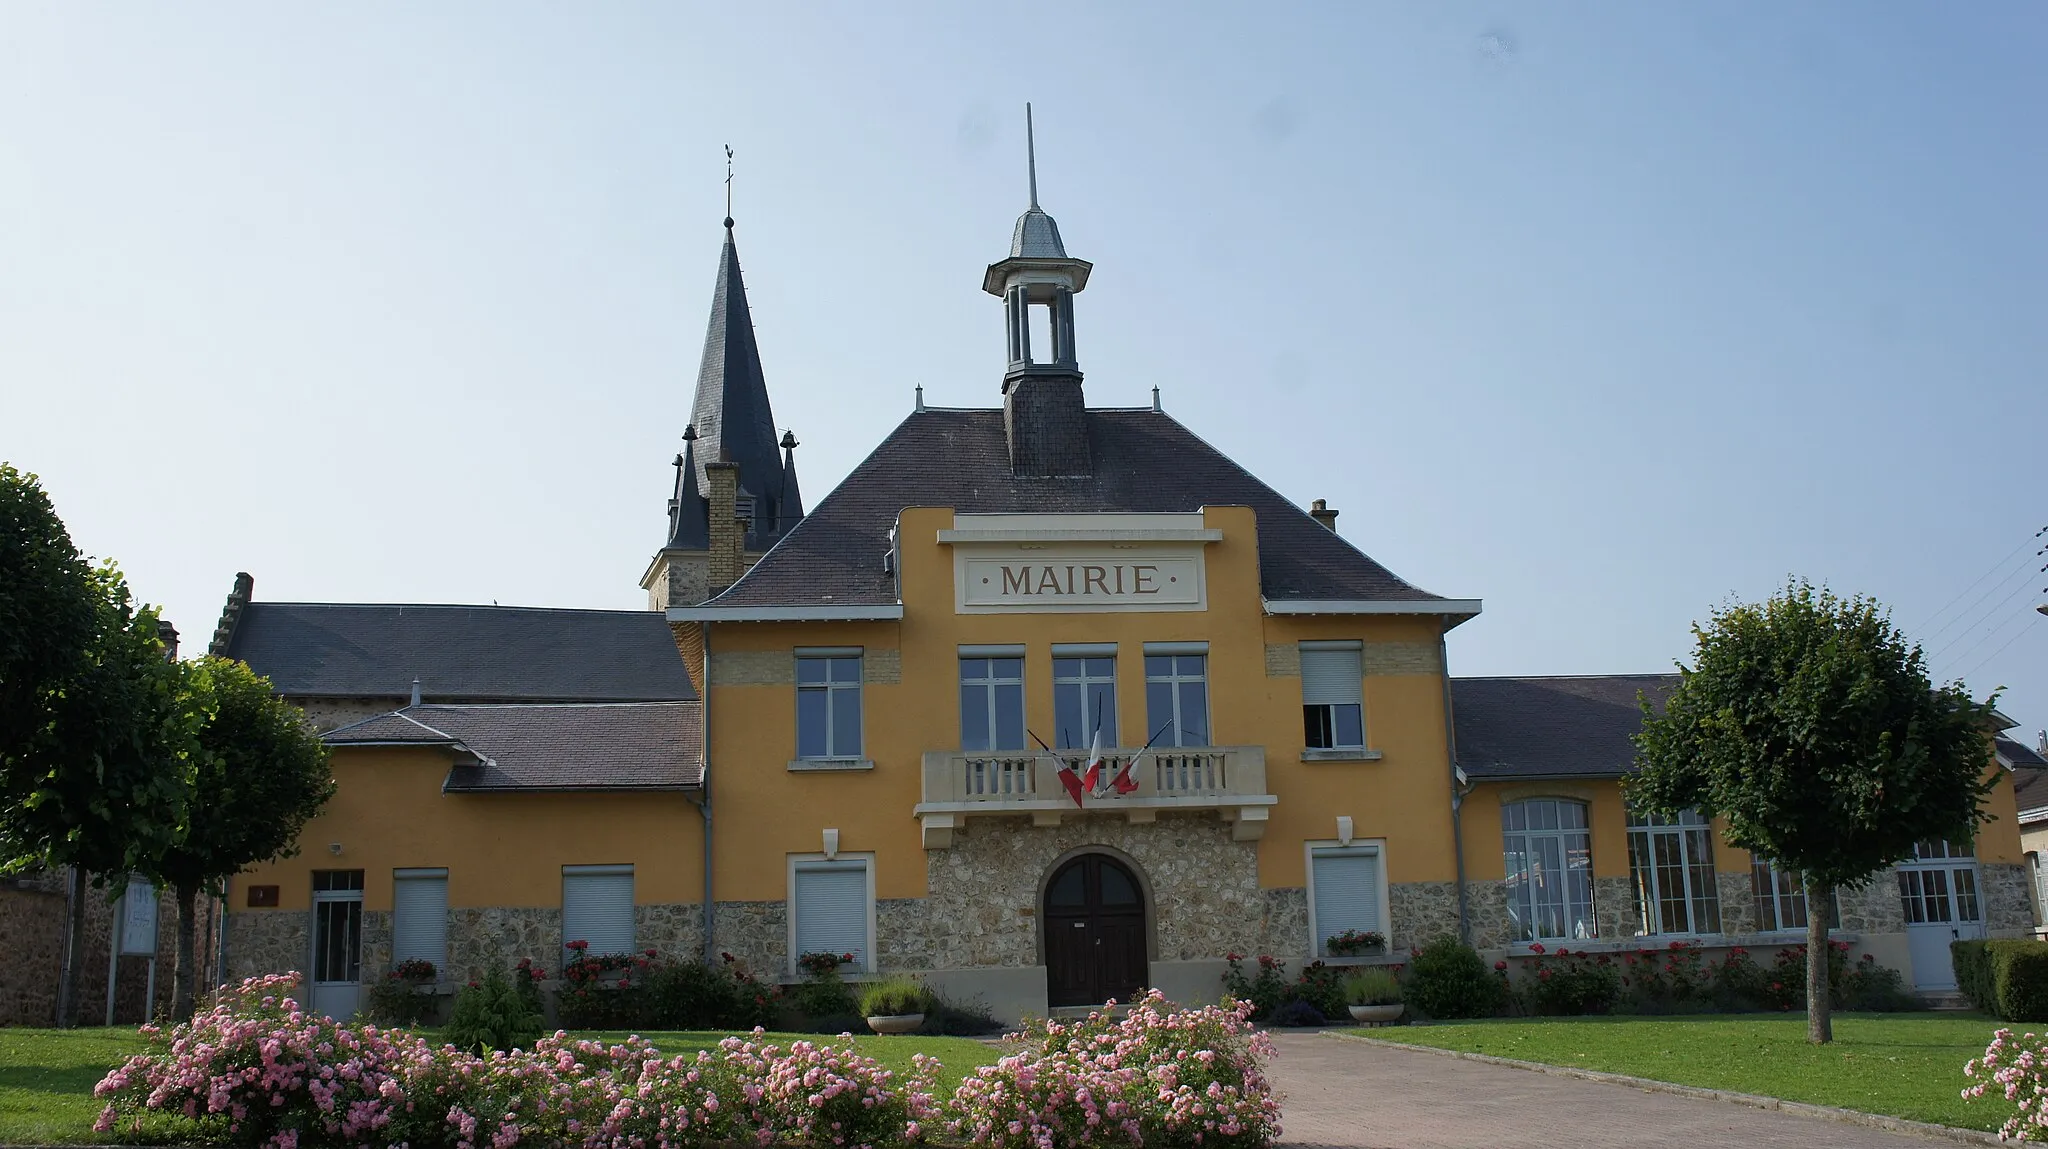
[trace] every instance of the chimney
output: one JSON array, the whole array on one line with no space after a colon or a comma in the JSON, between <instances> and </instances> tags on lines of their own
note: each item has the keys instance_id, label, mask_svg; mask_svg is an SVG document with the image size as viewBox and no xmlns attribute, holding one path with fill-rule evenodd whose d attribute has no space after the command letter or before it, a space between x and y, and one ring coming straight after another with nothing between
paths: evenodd
<instances>
[{"instance_id":1,"label":"chimney","mask_svg":"<svg viewBox=\"0 0 2048 1149\"><path fill-rule=\"evenodd\" d=\"M165 656L167 661L177 661L179 645L179 634L175 626L168 621L160 618L158 622L158 637L165 647Z\"/></svg>"},{"instance_id":2,"label":"chimney","mask_svg":"<svg viewBox=\"0 0 2048 1149\"><path fill-rule=\"evenodd\" d=\"M1315 520L1332 533L1336 533L1336 521L1340 512L1328 507L1326 500L1318 498L1313 500L1309 513Z\"/></svg>"},{"instance_id":3,"label":"chimney","mask_svg":"<svg viewBox=\"0 0 2048 1149\"><path fill-rule=\"evenodd\" d=\"M1082 476L1093 472L1081 378L1077 372L1070 374L1024 373L1006 381L1004 412L1012 469L1019 476Z\"/></svg>"},{"instance_id":4,"label":"chimney","mask_svg":"<svg viewBox=\"0 0 2048 1149\"><path fill-rule=\"evenodd\" d=\"M714 596L738 581L743 571L743 552L746 524L739 519L737 505L740 464L731 461L720 460L706 463L705 470L708 483L709 523L709 593Z\"/></svg>"},{"instance_id":5,"label":"chimney","mask_svg":"<svg viewBox=\"0 0 2048 1149\"><path fill-rule=\"evenodd\" d=\"M236 575L233 587L226 601L221 618L209 644L208 653L218 656L226 656L241 614L253 597L253 576L245 571Z\"/></svg>"}]
</instances>

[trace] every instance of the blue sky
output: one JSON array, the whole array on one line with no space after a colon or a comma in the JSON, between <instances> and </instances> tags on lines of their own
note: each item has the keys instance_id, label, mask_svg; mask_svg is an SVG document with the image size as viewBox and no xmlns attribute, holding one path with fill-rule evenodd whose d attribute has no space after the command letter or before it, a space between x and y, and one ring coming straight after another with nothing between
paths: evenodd
<instances>
[{"instance_id":1,"label":"blue sky","mask_svg":"<svg viewBox=\"0 0 2048 1149\"><path fill-rule=\"evenodd\" d=\"M1041 199L1095 274L1077 305L1077 347L1095 405L1141 405L1156 384L1168 410L1294 499L1328 498L1346 536L1423 588L1487 603L1452 639L1458 674L1654 672L1689 650L1689 624L1721 600L1764 597L1793 572L1877 597L1980 695L2001 684L2024 735L2048 722L2048 625L2031 534L2048 522L2038 458L2048 426L2048 149L2043 146L2048 8L2037 4L1105 5L41 5L15 2L0 40L0 456L42 474L83 548L120 559L139 591L202 641L237 569L255 573L259 598L637 607L691 396L720 237L724 143L738 151L735 216L771 393L814 502L910 409L916 384L935 405L995 405L1002 362L1000 304L977 289L1024 204L1022 103L1038 110Z\"/></svg>"}]
</instances>

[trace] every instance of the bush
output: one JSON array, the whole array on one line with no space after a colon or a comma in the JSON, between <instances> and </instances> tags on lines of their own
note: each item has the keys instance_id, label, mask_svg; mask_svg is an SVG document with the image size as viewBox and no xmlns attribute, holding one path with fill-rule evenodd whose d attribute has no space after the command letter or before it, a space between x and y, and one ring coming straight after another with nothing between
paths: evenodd
<instances>
[{"instance_id":1,"label":"bush","mask_svg":"<svg viewBox=\"0 0 2048 1149\"><path fill-rule=\"evenodd\" d=\"M1344 1004L1362 1006L1400 1003L1403 999L1402 990L1396 975L1387 969L1368 968L1354 971L1343 980Z\"/></svg>"},{"instance_id":2,"label":"bush","mask_svg":"<svg viewBox=\"0 0 2048 1149\"><path fill-rule=\"evenodd\" d=\"M545 1020L537 1007L498 970L492 969L482 983L472 983L457 995L444 1038L449 1044L465 1051L509 1050L516 1048L531 1048L541 1032Z\"/></svg>"},{"instance_id":3,"label":"bush","mask_svg":"<svg viewBox=\"0 0 2048 1149\"><path fill-rule=\"evenodd\" d=\"M1228 998L1251 1004L1251 1018L1263 1020L1287 999L1287 984L1284 974L1284 963L1268 954L1257 957L1257 973L1248 977L1241 965L1244 956L1229 952L1226 956L1227 968L1223 976L1224 989Z\"/></svg>"},{"instance_id":4,"label":"bush","mask_svg":"<svg viewBox=\"0 0 2048 1149\"><path fill-rule=\"evenodd\" d=\"M988 1036L1002 1033L1004 1028L987 1007L986 1003L978 997L966 1002L958 1002L938 992L931 992L924 1021L916 1032L921 1035L975 1037Z\"/></svg>"},{"instance_id":5,"label":"bush","mask_svg":"<svg viewBox=\"0 0 2048 1149\"><path fill-rule=\"evenodd\" d=\"M1405 1000L1430 1018L1443 1019L1492 1016L1501 1009L1506 990L1503 980L1488 968L1475 948L1448 934L1417 949L1411 962Z\"/></svg>"},{"instance_id":6,"label":"bush","mask_svg":"<svg viewBox=\"0 0 2048 1149\"><path fill-rule=\"evenodd\" d=\"M438 1010L438 998L430 991L438 973L432 963L417 958L398 964L370 988L364 1012L381 1024L408 1028L431 1022Z\"/></svg>"},{"instance_id":7,"label":"bush","mask_svg":"<svg viewBox=\"0 0 2048 1149\"><path fill-rule=\"evenodd\" d=\"M1013 1036L1022 1051L976 1071L962 1082L946 1108L948 1136L988 1149L1044 1149L1058 1146L1203 1147L1207 1149L1248 1149L1269 1144L1278 1134L1279 1106L1260 1064L1273 1053L1269 1039L1248 1025L1249 1004L1174 1011L1155 990L1133 1004L1122 1019L1097 1010L1075 1024L1050 1022L1030 1033Z\"/></svg>"},{"instance_id":8,"label":"bush","mask_svg":"<svg viewBox=\"0 0 2048 1149\"><path fill-rule=\"evenodd\" d=\"M645 973L644 1016L631 1023L630 1028L695 1030L708 1029L748 1030L773 1024L776 989L757 982L729 952L716 967L691 960L652 960Z\"/></svg>"},{"instance_id":9,"label":"bush","mask_svg":"<svg viewBox=\"0 0 2048 1149\"><path fill-rule=\"evenodd\" d=\"M1276 1027L1314 1027L1328 1024L1329 1018L1311 1002L1301 999L1292 999L1275 1009L1267 1020L1267 1024Z\"/></svg>"},{"instance_id":10,"label":"bush","mask_svg":"<svg viewBox=\"0 0 2048 1149\"><path fill-rule=\"evenodd\" d=\"M1951 953L1959 988L1975 1007L2006 1021L2048 1021L2048 942L2018 939L1983 941L1959 941L1951 943Z\"/></svg>"},{"instance_id":11,"label":"bush","mask_svg":"<svg viewBox=\"0 0 2048 1149\"><path fill-rule=\"evenodd\" d=\"M557 1016L563 1026L573 1029L605 1029L636 1028L648 1017L648 977L658 953L651 949L633 954L589 954L586 942L572 941L566 947L575 955L564 967L557 999Z\"/></svg>"},{"instance_id":12,"label":"bush","mask_svg":"<svg viewBox=\"0 0 2048 1149\"><path fill-rule=\"evenodd\" d=\"M1531 947L1536 953L1520 960L1525 973L1521 988L1529 1013L1568 1016L1610 1013L1620 998L1623 979L1610 954L1574 953L1564 946L1548 953L1540 943Z\"/></svg>"},{"instance_id":13,"label":"bush","mask_svg":"<svg viewBox=\"0 0 2048 1149\"><path fill-rule=\"evenodd\" d=\"M839 975L839 966L855 961L852 954L806 953L798 957L798 965L806 974L805 980L786 991L785 998L801 1017L800 1024L809 1031L831 1033L850 1032L866 1029L859 1001Z\"/></svg>"},{"instance_id":14,"label":"bush","mask_svg":"<svg viewBox=\"0 0 2048 1149\"><path fill-rule=\"evenodd\" d=\"M882 979L863 986L859 996L859 1010L863 1017L900 1016L925 1013L931 1004L932 994L920 981L905 975L899 975Z\"/></svg>"}]
</instances>

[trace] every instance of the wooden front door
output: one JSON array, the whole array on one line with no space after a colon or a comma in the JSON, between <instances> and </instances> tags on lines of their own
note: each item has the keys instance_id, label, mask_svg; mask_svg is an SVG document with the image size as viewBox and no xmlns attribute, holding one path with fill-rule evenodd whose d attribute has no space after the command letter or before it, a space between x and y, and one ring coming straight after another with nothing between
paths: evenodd
<instances>
[{"instance_id":1,"label":"wooden front door","mask_svg":"<svg viewBox=\"0 0 2048 1149\"><path fill-rule=\"evenodd\" d=\"M1140 886L1127 868L1106 855L1086 854L1065 863L1047 885L1043 910L1049 1002L1051 1006L1098 1005L1110 999L1128 1003L1145 983L1147 972L1145 909Z\"/></svg>"}]
</instances>

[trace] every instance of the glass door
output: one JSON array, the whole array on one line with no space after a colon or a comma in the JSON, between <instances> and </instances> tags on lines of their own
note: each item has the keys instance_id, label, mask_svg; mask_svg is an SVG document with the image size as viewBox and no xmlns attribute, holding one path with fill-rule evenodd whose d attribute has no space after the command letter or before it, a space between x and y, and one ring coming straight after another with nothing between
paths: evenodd
<instances>
[{"instance_id":1,"label":"glass door","mask_svg":"<svg viewBox=\"0 0 2048 1149\"><path fill-rule=\"evenodd\" d=\"M1915 988L1943 990L1956 987L1950 948L1951 941L1976 939L1985 936L1975 862L1970 850L1941 840L1918 843L1913 861L1898 866L1896 873L1905 923Z\"/></svg>"},{"instance_id":2,"label":"glass door","mask_svg":"<svg viewBox=\"0 0 2048 1149\"><path fill-rule=\"evenodd\" d=\"M344 1021L354 1016L361 1003L361 929L364 871L314 871L313 916L310 1004L311 1011Z\"/></svg>"}]
</instances>

